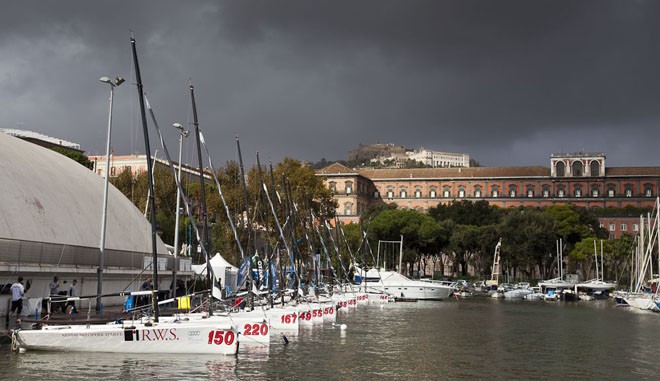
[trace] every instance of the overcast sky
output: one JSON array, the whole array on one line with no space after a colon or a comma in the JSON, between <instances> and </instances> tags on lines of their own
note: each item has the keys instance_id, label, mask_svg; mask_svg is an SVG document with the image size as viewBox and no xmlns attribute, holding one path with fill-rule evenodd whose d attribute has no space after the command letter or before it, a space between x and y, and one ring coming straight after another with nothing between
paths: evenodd
<instances>
[{"instance_id":1,"label":"overcast sky","mask_svg":"<svg viewBox=\"0 0 660 381\"><path fill-rule=\"evenodd\" d=\"M203 1L20 1L4 2L0 18L0 127L25 129L76 142L90 155L105 153L109 86L98 81L99 76L123 76L128 81L116 89L112 145L116 154L144 152L130 44L130 29L135 34L144 87L173 156L179 151L172 123L192 124L188 80L193 79L200 123L216 166L237 158L234 135L239 135L245 164L252 164L257 150L263 162L277 162L286 156L309 161L343 159L360 143L394 143L417 148L466 153L486 166L549 165L550 153L582 151L606 153L609 166L659 166L660 158L660 1L490 1L337 1ZM193 163L193 139L189 138L184 149L184 162ZM151 128L152 151L159 148Z\"/></svg>"}]
</instances>

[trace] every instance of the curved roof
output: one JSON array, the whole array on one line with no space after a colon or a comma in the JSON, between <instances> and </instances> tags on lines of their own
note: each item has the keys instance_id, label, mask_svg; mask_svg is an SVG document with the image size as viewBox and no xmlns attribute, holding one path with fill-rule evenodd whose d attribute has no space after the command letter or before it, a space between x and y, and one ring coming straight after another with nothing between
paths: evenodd
<instances>
[{"instance_id":1,"label":"curved roof","mask_svg":"<svg viewBox=\"0 0 660 381\"><path fill-rule=\"evenodd\" d=\"M103 193L103 178L73 160L53 151L5 134L0 133L0 239L37 242L98 249L100 242ZM138 253L151 253L151 226L138 209L117 189L110 185L108 200L106 249ZM157 243L158 254L166 254L167 250L159 237Z\"/></svg>"}]
</instances>

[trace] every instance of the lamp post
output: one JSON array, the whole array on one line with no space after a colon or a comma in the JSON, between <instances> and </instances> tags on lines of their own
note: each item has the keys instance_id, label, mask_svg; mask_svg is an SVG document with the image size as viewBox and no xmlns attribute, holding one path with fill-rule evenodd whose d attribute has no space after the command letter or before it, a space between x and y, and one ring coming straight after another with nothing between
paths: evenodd
<instances>
[{"instance_id":1,"label":"lamp post","mask_svg":"<svg viewBox=\"0 0 660 381\"><path fill-rule=\"evenodd\" d=\"M172 272L173 277L172 284L172 297L176 297L177 281L177 267L179 236L179 234L180 201L182 196L177 186L177 194L176 211L175 226L174 249L174 260ZM175 123L171 126L179 130L179 150L178 165L179 165L177 177L179 184L181 180L182 142L183 138L187 137L190 131L185 131L182 125L178 123Z\"/></svg>"},{"instance_id":2,"label":"lamp post","mask_svg":"<svg viewBox=\"0 0 660 381\"><path fill-rule=\"evenodd\" d=\"M110 85L109 110L107 134L106 157L106 166L104 184L104 189L102 213L101 234L99 249L100 249L99 262L99 266L97 272L98 277L97 282L97 292L96 309L101 316L102 312L102 286L103 276L104 258L106 231L108 190L110 167L110 152L111 134L112 120L113 100L114 88L122 84L125 80L121 77L117 76L114 80L104 76L99 79L102 82Z\"/></svg>"}]
</instances>

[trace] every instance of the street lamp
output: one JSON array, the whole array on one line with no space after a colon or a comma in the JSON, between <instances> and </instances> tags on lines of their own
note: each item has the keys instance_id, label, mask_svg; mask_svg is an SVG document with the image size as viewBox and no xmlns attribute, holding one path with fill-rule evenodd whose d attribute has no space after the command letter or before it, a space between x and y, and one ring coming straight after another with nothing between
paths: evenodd
<instances>
[{"instance_id":1,"label":"street lamp","mask_svg":"<svg viewBox=\"0 0 660 381\"><path fill-rule=\"evenodd\" d=\"M172 273L173 277L172 286L172 297L176 297L177 280L176 276L177 272L177 267L179 231L180 203L182 195L177 186L177 194L176 211L175 226L174 249L174 261ZM190 131L185 131L183 127L180 123L175 123L171 126L180 131L179 132L179 152L178 163L179 167L177 176L179 184L181 180L182 142L183 138L187 137Z\"/></svg>"},{"instance_id":2,"label":"street lamp","mask_svg":"<svg viewBox=\"0 0 660 381\"><path fill-rule=\"evenodd\" d=\"M107 134L106 157L106 166L104 184L104 189L102 213L101 235L99 249L100 249L99 264L97 272L98 276L97 285L97 295L96 308L100 316L102 313L102 286L103 276L104 258L106 231L107 211L108 186L109 182L110 164L110 155L111 133L112 121L113 99L114 88L126 81L121 77L117 76L114 80L104 76L98 79L102 82L110 85L109 110Z\"/></svg>"}]
</instances>

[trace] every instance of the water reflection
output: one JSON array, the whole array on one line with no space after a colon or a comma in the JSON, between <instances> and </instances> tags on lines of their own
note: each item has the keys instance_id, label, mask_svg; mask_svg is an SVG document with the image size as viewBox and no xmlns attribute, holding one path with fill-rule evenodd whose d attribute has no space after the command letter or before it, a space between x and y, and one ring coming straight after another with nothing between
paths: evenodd
<instances>
[{"instance_id":1,"label":"water reflection","mask_svg":"<svg viewBox=\"0 0 660 381\"><path fill-rule=\"evenodd\" d=\"M361 307L349 313L339 310L336 327L329 324L302 329L298 335L288 336L288 345L281 336L274 335L269 345L242 345L237 357L162 355L139 355L72 353L45 353L29 352L22 355L11 355L8 346L1 347L0 379L42 379L65 378L69 380L111 379L126 380L158 378L184 380L204 379L223 380L310 379L314 378L375 380L380 379L491 379L498 380L521 379L549 380L564 379L654 379L660 370L654 349L660 341L659 314L639 313L615 307L608 301L581 303L516 302L477 298L470 300L439 302L399 303ZM342 324L348 325L344 331L338 326Z\"/></svg>"}]
</instances>

